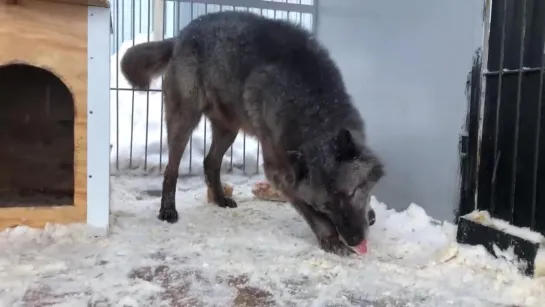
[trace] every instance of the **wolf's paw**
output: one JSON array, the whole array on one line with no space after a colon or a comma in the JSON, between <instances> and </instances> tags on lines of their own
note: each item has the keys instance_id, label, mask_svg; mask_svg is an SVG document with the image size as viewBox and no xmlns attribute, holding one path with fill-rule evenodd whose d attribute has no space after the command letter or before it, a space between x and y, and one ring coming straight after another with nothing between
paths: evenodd
<instances>
[{"instance_id":1,"label":"wolf's paw","mask_svg":"<svg viewBox=\"0 0 545 307\"><path fill-rule=\"evenodd\" d=\"M222 198L224 199L218 201L217 204L219 207L226 208L236 208L238 207L237 203L233 199L226 197Z\"/></svg>"},{"instance_id":2,"label":"wolf's paw","mask_svg":"<svg viewBox=\"0 0 545 307\"><path fill-rule=\"evenodd\" d=\"M346 256L351 255L355 253L352 249L347 246L337 237L330 237L326 238L320 238L319 240L320 246L324 251L342 256Z\"/></svg>"},{"instance_id":3,"label":"wolf's paw","mask_svg":"<svg viewBox=\"0 0 545 307\"><path fill-rule=\"evenodd\" d=\"M159 212L158 219L162 221L165 221L169 223L176 223L178 220L178 213L176 209L172 208L173 209L161 209Z\"/></svg>"}]
</instances>

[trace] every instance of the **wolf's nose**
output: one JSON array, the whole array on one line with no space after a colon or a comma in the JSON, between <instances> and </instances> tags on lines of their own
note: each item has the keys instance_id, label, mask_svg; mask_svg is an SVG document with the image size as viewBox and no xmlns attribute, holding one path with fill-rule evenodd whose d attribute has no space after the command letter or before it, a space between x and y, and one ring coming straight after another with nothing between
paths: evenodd
<instances>
[{"instance_id":1,"label":"wolf's nose","mask_svg":"<svg viewBox=\"0 0 545 307\"><path fill-rule=\"evenodd\" d=\"M368 211L367 216L368 214L368 219L369 225L373 225L374 224L376 220L376 216L374 210L370 209L372 210Z\"/></svg>"}]
</instances>

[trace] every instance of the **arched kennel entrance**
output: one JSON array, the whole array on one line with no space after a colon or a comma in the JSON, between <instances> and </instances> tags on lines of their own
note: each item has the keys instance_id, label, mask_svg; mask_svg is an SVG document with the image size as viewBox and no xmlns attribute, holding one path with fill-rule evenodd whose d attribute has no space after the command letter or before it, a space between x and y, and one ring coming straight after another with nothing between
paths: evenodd
<instances>
[{"instance_id":1,"label":"arched kennel entrance","mask_svg":"<svg viewBox=\"0 0 545 307\"><path fill-rule=\"evenodd\" d=\"M57 76L45 69L23 64L13 64L0 67L0 208L74 205L74 120L75 116L74 100L69 89Z\"/></svg>"}]
</instances>

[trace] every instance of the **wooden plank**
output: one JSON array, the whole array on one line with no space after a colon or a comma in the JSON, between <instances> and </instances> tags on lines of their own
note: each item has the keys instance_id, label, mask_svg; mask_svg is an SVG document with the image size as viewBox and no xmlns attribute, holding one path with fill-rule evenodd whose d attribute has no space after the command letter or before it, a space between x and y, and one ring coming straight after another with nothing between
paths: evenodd
<instances>
[{"instance_id":1,"label":"wooden plank","mask_svg":"<svg viewBox=\"0 0 545 307\"><path fill-rule=\"evenodd\" d=\"M0 228L10 227L14 225L22 224L34 227L43 227L47 222L60 223L85 222L87 214L86 202L87 198L87 146L86 142L87 130L87 7L50 2L27 0L19 0L20 5L7 5L3 2L0 3L0 53L0 65L15 63L24 63L47 69L61 79L67 86L73 95L75 111L74 136L75 151L74 156L74 182L75 189L74 206L57 208L9 208L0 210Z\"/></svg>"},{"instance_id":2,"label":"wooden plank","mask_svg":"<svg viewBox=\"0 0 545 307\"><path fill-rule=\"evenodd\" d=\"M0 229L4 229L22 225L37 228L42 228L48 223L62 223L64 224L85 222L85 218L82 218L81 214L71 206L58 206L56 207L52 207L44 208L40 207L28 208L7 208L1 209L0 222Z\"/></svg>"}]
</instances>

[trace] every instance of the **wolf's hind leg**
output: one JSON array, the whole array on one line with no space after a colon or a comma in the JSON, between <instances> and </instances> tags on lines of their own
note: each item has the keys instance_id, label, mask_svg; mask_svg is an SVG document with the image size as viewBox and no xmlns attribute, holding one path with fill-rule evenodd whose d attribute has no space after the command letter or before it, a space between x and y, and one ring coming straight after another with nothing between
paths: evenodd
<instances>
[{"instance_id":1,"label":"wolf's hind leg","mask_svg":"<svg viewBox=\"0 0 545 307\"><path fill-rule=\"evenodd\" d=\"M183 97L178 94L176 90L171 91L165 88L165 114L167 129L168 146L169 156L164 175L162 190L161 204L158 219L172 223L178 222L178 215L175 203L176 187L181 159L186 147L192 132L199 122L202 114L195 102Z\"/></svg>"},{"instance_id":2,"label":"wolf's hind leg","mask_svg":"<svg viewBox=\"0 0 545 307\"><path fill-rule=\"evenodd\" d=\"M223 158L227 150L233 143L239 131L234 131L223 126L220 121L211 119L212 135L212 140L210 149L203 162L206 181L207 186L211 189L214 201L219 206L225 208L236 208L237 204L233 199L226 197L223 188L220 177L221 166Z\"/></svg>"}]
</instances>

